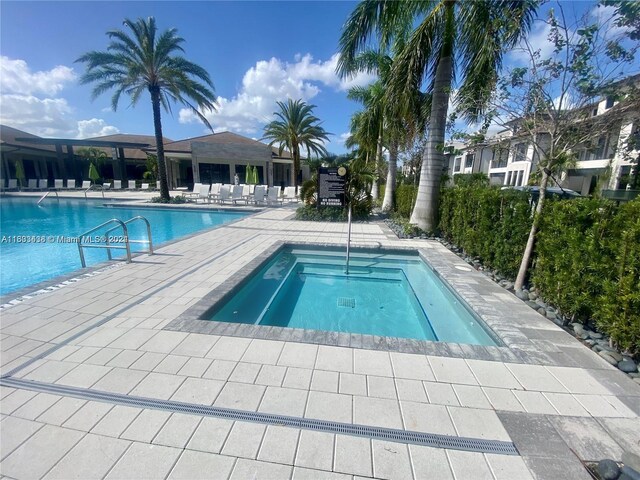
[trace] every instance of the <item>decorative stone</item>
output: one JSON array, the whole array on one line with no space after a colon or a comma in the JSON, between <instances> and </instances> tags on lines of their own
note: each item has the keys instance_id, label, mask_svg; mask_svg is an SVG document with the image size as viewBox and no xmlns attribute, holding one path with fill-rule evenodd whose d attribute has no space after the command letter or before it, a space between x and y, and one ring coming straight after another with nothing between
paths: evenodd
<instances>
[{"instance_id":1,"label":"decorative stone","mask_svg":"<svg viewBox=\"0 0 640 480\"><path fill-rule=\"evenodd\" d=\"M605 360L612 365L617 366L617 362L618 363L613 357L609 355L609 352L601 351L598 354Z\"/></svg>"},{"instance_id":2,"label":"decorative stone","mask_svg":"<svg viewBox=\"0 0 640 480\"><path fill-rule=\"evenodd\" d=\"M515 285L511 282L506 281L504 285L503 285L505 289L510 290L512 290L514 286Z\"/></svg>"},{"instance_id":3,"label":"decorative stone","mask_svg":"<svg viewBox=\"0 0 640 480\"><path fill-rule=\"evenodd\" d=\"M536 302L539 306L540 307L546 309L548 306L548 304L542 300L541 299L537 299Z\"/></svg>"},{"instance_id":4,"label":"decorative stone","mask_svg":"<svg viewBox=\"0 0 640 480\"><path fill-rule=\"evenodd\" d=\"M547 310L546 313L546 317L551 320L555 320L556 318L556 313L550 310Z\"/></svg>"},{"instance_id":5,"label":"decorative stone","mask_svg":"<svg viewBox=\"0 0 640 480\"><path fill-rule=\"evenodd\" d=\"M594 346L595 345L595 341L591 339L588 339L584 342L590 346Z\"/></svg>"},{"instance_id":6,"label":"decorative stone","mask_svg":"<svg viewBox=\"0 0 640 480\"><path fill-rule=\"evenodd\" d=\"M546 316L546 309L541 307L537 310L541 315Z\"/></svg>"},{"instance_id":7,"label":"decorative stone","mask_svg":"<svg viewBox=\"0 0 640 480\"><path fill-rule=\"evenodd\" d=\"M594 339L602 339L603 335L601 333L597 332L590 332L590 337Z\"/></svg>"},{"instance_id":8,"label":"decorative stone","mask_svg":"<svg viewBox=\"0 0 640 480\"><path fill-rule=\"evenodd\" d=\"M536 300L538 298L538 294L534 292L529 292L528 297L529 295L529 300Z\"/></svg>"},{"instance_id":9,"label":"decorative stone","mask_svg":"<svg viewBox=\"0 0 640 480\"><path fill-rule=\"evenodd\" d=\"M603 480L616 480L620 473L620 469L618 465L615 461L608 459L599 461L597 465L597 470L599 474Z\"/></svg>"},{"instance_id":10,"label":"decorative stone","mask_svg":"<svg viewBox=\"0 0 640 480\"><path fill-rule=\"evenodd\" d=\"M628 359L624 359L617 364L617 367L622 371L626 373L632 373L637 371L637 367L636 363L632 360Z\"/></svg>"},{"instance_id":11,"label":"decorative stone","mask_svg":"<svg viewBox=\"0 0 640 480\"><path fill-rule=\"evenodd\" d=\"M620 362L624 360L623 356L621 354L607 346L608 347L603 347L603 351L604 351L610 356L616 360L616 362Z\"/></svg>"},{"instance_id":12,"label":"decorative stone","mask_svg":"<svg viewBox=\"0 0 640 480\"><path fill-rule=\"evenodd\" d=\"M526 292L522 290L517 290L516 289L515 294L519 299L527 301L529 297L527 293L528 292Z\"/></svg>"},{"instance_id":13,"label":"decorative stone","mask_svg":"<svg viewBox=\"0 0 640 480\"><path fill-rule=\"evenodd\" d=\"M574 323L573 326L574 333L577 335L582 335L580 334L584 333L584 329L582 325L577 323Z\"/></svg>"},{"instance_id":14,"label":"decorative stone","mask_svg":"<svg viewBox=\"0 0 640 480\"><path fill-rule=\"evenodd\" d=\"M526 304L530 307L536 310L540 307L535 302L531 301L527 301Z\"/></svg>"}]
</instances>

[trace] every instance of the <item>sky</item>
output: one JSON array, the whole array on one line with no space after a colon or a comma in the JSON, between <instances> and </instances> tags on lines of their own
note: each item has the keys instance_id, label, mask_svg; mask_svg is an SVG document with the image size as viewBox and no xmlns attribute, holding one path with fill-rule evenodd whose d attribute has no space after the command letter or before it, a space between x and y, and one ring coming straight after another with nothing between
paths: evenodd
<instances>
[{"instance_id":1,"label":"sky","mask_svg":"<svg viewBox=\"0 0 640 480\"><path fill-rule=\"evenodd\" d=\"M343 24L357 3L346 1L246 1L224 2L210 1L192 2L158 1L140 2L114 1L40 2L3 0L0 4L0 123L45 137L82 138L120 133L153 135L152 113L148 96L132 107L127 97L122 97L117 111L110 110L111 96L108 92L91 101L91 85L80 85L78 80L85 67L74 60L89 50L105 50L108 42L105 31L122 28L122 19L154 16L160 31L174 27L185 40L185 57L204 67L212 78L218 98L218 111L208 116L215 132L230 131L260 140L265 124L273 118L277 101L300 98L317 106L315 110L325 129L333 134L327 147L330 152L343 153L351 116L360 106L346 98L348 88L355 85L365 85L373 80L372 75L362 74L344 81L335 75L338 43ZM171 113L163 112L163 136L176 140L211 133L192 113L175 104ZM534 24L531 35L535 42L545 49L546 35L542 24ZM594 9L594 2L563 2L577 12ZM517 63L518 58L507 55L507 65Z\"/></svg>"}]
</instances>

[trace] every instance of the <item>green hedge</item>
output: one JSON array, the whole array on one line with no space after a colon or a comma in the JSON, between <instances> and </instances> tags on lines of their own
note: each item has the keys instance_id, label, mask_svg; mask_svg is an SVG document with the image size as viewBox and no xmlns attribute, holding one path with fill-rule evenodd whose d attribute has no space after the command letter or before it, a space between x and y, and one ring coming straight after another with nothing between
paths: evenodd
<instances>
[{"instance_id":1,"label":"green hedge","mask_svg":"<svg viewBox=\"0 0 640 480\"><path fill-rule=\"evenodd\" d=\"M395 197L394 202L396 213L403 217L409 218L411 214L417 194L417 188L412 185L400 184L397 185L394 193Z\"/></svg>"},{"instance_id":2,"label":"green hedge","mask_svg":"<svg viewBox=\"0 0 640 480\"><path fill-rule=\"evenodd\" d=\"M531 225L531 209L527 194L517 191L502 191L497 188L466 186L442 189L439 227L443 236L462 248L469 255L480 258L483 263L508 277L515 277Z\"/></svg>"},{"instance_id":3,"label":"green hedge","mask_svg":"<svg viewBox=\"0 0 640 480\"><path fill-rule=\"evenodd\" d=\"M611 337L618 345L633 352L640 352L640 198L619 207L612 202L599 199L577 199L573 200L548 200L543 211L532 263L531 280L544 299L554 305L565 315L580 321L595 320L600 330ZM484 264L511 278L516 276L530 228L532 208L526 193L483 186L466 185L443 189L440 210L440 229L443 236L462 248L469 255L480 258Z\"/></svg>"}]
</instances>

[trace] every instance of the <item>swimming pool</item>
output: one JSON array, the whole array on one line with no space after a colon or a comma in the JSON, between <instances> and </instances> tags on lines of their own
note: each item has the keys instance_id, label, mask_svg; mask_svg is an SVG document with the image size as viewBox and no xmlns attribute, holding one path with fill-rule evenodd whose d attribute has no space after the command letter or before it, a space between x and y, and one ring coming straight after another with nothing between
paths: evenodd
<instances>
[{"instance_id":1,"label":"swimming pool","mask_svg":"<svg viewBox=\"0 0 640 480\"><path fill-rule=\"evenodd\" d=\"M233 296L216 305L205 315L209 320L349 333L484 345L496 345L500 342L483 323L415 252L372 252L352 251L349 274L345 273L345 250L292 247L285 247L252 276Z\"/></svg>"},{"instance_id":2,"label":"swimming pool","mask_svg":"<svg viewBox=\"0 0 640 480\"><path fill-rule=\"evenodd\" d=\"M104 207L105 201L94 201L63 199L46 199L40 206L36 205L37 198L4 197L0 201L0 294L4 294L77 270L81 268L77 244L66 241L112 218L125 220L141 214L150 221L154 246L246 216L247 212L207 211L192 211L160 208ZM107 260L106 249L84 249L88 266ZM146 240L146 228L142 222L134 222L129 228L129 237L133 239ZM143 250L147 245L131 244L132 251ZM122 230L115 230L111 235L120 235Z\"/></svg>"}]
</instances>

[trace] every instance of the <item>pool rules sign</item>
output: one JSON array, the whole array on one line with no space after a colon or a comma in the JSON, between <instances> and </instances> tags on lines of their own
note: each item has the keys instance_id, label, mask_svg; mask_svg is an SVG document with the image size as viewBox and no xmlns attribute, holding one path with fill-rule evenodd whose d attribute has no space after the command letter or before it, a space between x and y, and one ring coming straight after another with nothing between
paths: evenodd
<instances>
[{"instance_id":1,"label":"pool rules sign","mask_svg":"<svg viewBox=\"0 0 640 480\"><path fill-rule=\"evenodd\" d=\"M332 168L320 167L318 171L318 206L334 206L345 207L345 202L346 178L347 171L345 167Z\"/></svg>"}]
</instances>

